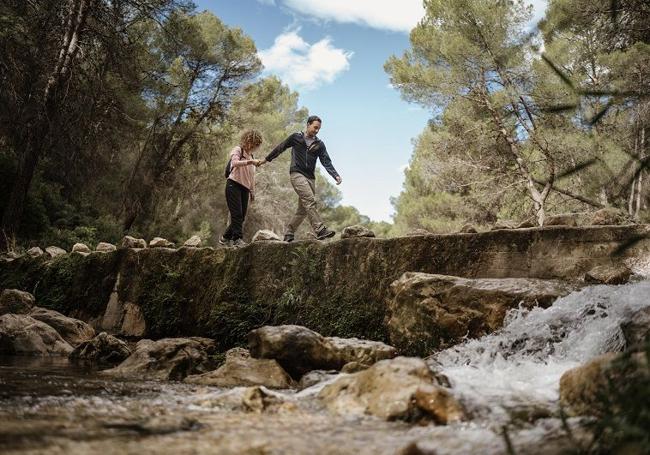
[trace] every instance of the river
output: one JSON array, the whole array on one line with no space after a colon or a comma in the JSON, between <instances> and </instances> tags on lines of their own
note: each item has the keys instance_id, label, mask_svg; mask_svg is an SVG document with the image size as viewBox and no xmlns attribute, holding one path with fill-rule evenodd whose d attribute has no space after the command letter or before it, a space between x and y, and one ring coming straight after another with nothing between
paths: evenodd
<instances>
[{"instance_id":1,"label":"river","mask_svg":"<svg viewBox=\"0 0 650 455\"><path fill-rule=\"evenodd\" d=\"M323 384L298 392L261 390L267 397L262 405L252 399L242 401L247 388L224 389L180 383L106 379L94 368L55 358L0 357L0 452L27 454L198 454L205 453L228 454L487 454L526 453L552 454L579 444L588 437L576 430L571 441L558 414L559 379L564 372L604 352L623 349L625 343L620 326L638 310L650 306L650 280L619 286L591 286L558 300L550 308L521 309L510 312L503 330L440 352L426 359L431 366L448 377L454 394L461 399L473 417L471 421L447 426L423 425L383 421L369 416L361 418L332 415L322 408L316 396ZM576 428L577 419L570 419L568 424Z\"/></svg>"}]
</instances>

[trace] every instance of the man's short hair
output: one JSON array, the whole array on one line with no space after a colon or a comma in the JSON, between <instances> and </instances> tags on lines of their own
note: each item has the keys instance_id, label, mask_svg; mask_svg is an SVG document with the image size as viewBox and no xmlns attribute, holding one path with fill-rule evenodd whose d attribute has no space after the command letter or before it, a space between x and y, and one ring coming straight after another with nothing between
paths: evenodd
<instances>
[{"instance_id":1,"label":"man's short hair","mask_svg":"<svg viewBox=\"0 0 650 455\"><path fill-rule=\"evenodd\" d=\"M311 115L313 116L309 116L307 120L307 125L309 125L315 121L318 121L319 123L323 123L322 122L321 118L315 115Z\"/></svg>"}]
</instances>

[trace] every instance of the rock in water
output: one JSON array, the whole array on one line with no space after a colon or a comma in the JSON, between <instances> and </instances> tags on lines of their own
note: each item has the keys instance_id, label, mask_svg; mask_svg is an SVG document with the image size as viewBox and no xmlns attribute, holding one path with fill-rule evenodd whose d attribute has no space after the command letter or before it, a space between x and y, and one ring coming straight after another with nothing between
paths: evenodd
<instances>
[{"instance_id":1,"label":"rock in water","mask_svg":"<svg viewBox=\"0 0 650 455\"><path fill-rule=\"evenodd\" d=\"M562 281L525 278L487 279L467 279L458 277L412 272L407 272L391 284L392 299L388 301L387 314L387 322L390 340L402 352L410 354L427 355L437 349L458 343L467 336L474 338L495 330L501 327L507 311L520 305L531 307L537 305L544 307L548 306L557 298L568 294L576 288Z\"/></svg>"},{"instance_id":2,"label":"rock in water","mask_svg":"<svg viewBox=\"0 0 650 455\"><path fill-rule=\"evenodd\" d=\"M91 339L95 336L95 331L91 326L84 322L73 318L68 317L56 311L39 307L34 307L30 313L30 316L47 324L52 327L73 347Z\"/></svg>"},{"instance_id":3,"label":"rock in water","mask_svg":"<svg viewBox=\"0 0 650 455\"><path fill-rule=\"evenodd\" d=\"M252 356L256 358L275 359L293 377L297 379L307 372L313 370L327 370L331 369L340 370L345 364L353 361L369 365L379 360L394 357L397 353L396 349L383 343L352 338L348 339L333 337L327 338L305 327L293 325L265 326L252 331L248 334L249 348Z\"/></svg>"},{"instance_id":4,"label":"rock in water","mask_svg":"<svg viewBox=\"0 0 650 455\"><path fill-rule=\"evenodd\" d=\"M122 362L131 355L131 351L125 342L105 332L102 332L91 340L83 342L73 350L69 356L70 359L84 360L110 364L117 364Z\"/></svg>"},{"instance_id":5,"label":"rock in water","mask_svg":"<svg viewBox=\"0 0 650 455\"><path fill-rule=\"evenodd\" d=\"M212 363L210 355L214 353L215 347L213 340L205 338L194 337L190 338L168 338L155 341L146 339L138 342L132 355L116 367L102 372L102 374L118 377L132 377L144 379L163 380L182 380L187 376L191 374L203 373L209 371Z\"/></svg>"},{"instance_id":6,"label":"rock in water","mask_svg":"<svg viewBox=\"0 0 650 455\"><path fill-rule=\"evenodd\" d=\"M47 324L37 320L27 315L4 314L0 318L0 354L9 355L20 355L53 356L61 355L66 356L72 351L72 346L63 339L56 330Z\"/></svg>"},{"instance_id":7,"label":"rock in water","mask_svg":"<svg viewBox=\"0 0 650 455\"><path fill-rule=\"evenodd\" d=\"M196 384L224 387L249 386L254 386L261 385L269 388L284 389L288 388L292 386L292 381L290 376L286 372L275 360L269 359L255 359L250 357L247 352L240 355L230 355L226 354L226 361L221 367L214 371L198 375L193 375L186 378L185 382Z\"/></svg>"},{"instance_id":8,"label":"rock in water","mask_svg":"<svg viewBox=\"0 0 650 455\"><path fill-rule=\"evenodd\" d=\"M344 376L325 386L318 396L331 412L346 415L373 415L388 420L415 420L425 417L442 424L466 419L465 411L462 406L446 389L442 388L431 371L422 359L416 358L398 357L393 359L380 361L366 370L348 376Z\"/></svg>"}]
</instances>

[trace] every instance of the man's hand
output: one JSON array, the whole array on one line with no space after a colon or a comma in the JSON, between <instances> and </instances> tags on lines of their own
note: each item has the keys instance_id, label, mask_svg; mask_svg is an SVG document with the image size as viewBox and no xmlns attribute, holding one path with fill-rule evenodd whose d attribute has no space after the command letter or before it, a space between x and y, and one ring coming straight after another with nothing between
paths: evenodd
<instances>
[{"instance_id":1,"label":"man's hand","mask_svg":"<svg viewBox=\"0 0 650 455\"><path fill-rule=\"evenodd\" d=\"M339 185L342 183L342 178L339 176L338 176L334 179L336 180L336 184Z\"/></svg>"},{"instance_id":2,"label":"man's hand","mask_svg":"<svg viewBox=\"0 0 650 455\"><path fill-rule=\"evenodd\" d=\"M263 160L254 160L258 163L254 164L257 166L255 167L258 167L266 163L267 162L266 159L261 159Z\"/></svg>"}]
</instances>

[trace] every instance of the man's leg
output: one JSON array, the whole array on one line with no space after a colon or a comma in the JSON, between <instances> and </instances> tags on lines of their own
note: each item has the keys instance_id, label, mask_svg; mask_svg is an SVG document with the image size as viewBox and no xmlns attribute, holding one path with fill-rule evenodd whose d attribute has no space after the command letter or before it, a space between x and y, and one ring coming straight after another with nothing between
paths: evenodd
<instances>
[{"instance_id":1,"label":"man's leg","mask_svg":"<svg viewBox=\"0 0 650 455\"><path fill-rule=\"evenodd\" d=\"M296 212L288 227L287 234L293 234L307 215L314 232L318 232L323 227L323 223L319 215L316 210L315 187L314 181L308 179L300 173L291 173L291 181L292 185L299 198L299 204Z\"/></svg>"}]
</instances>

